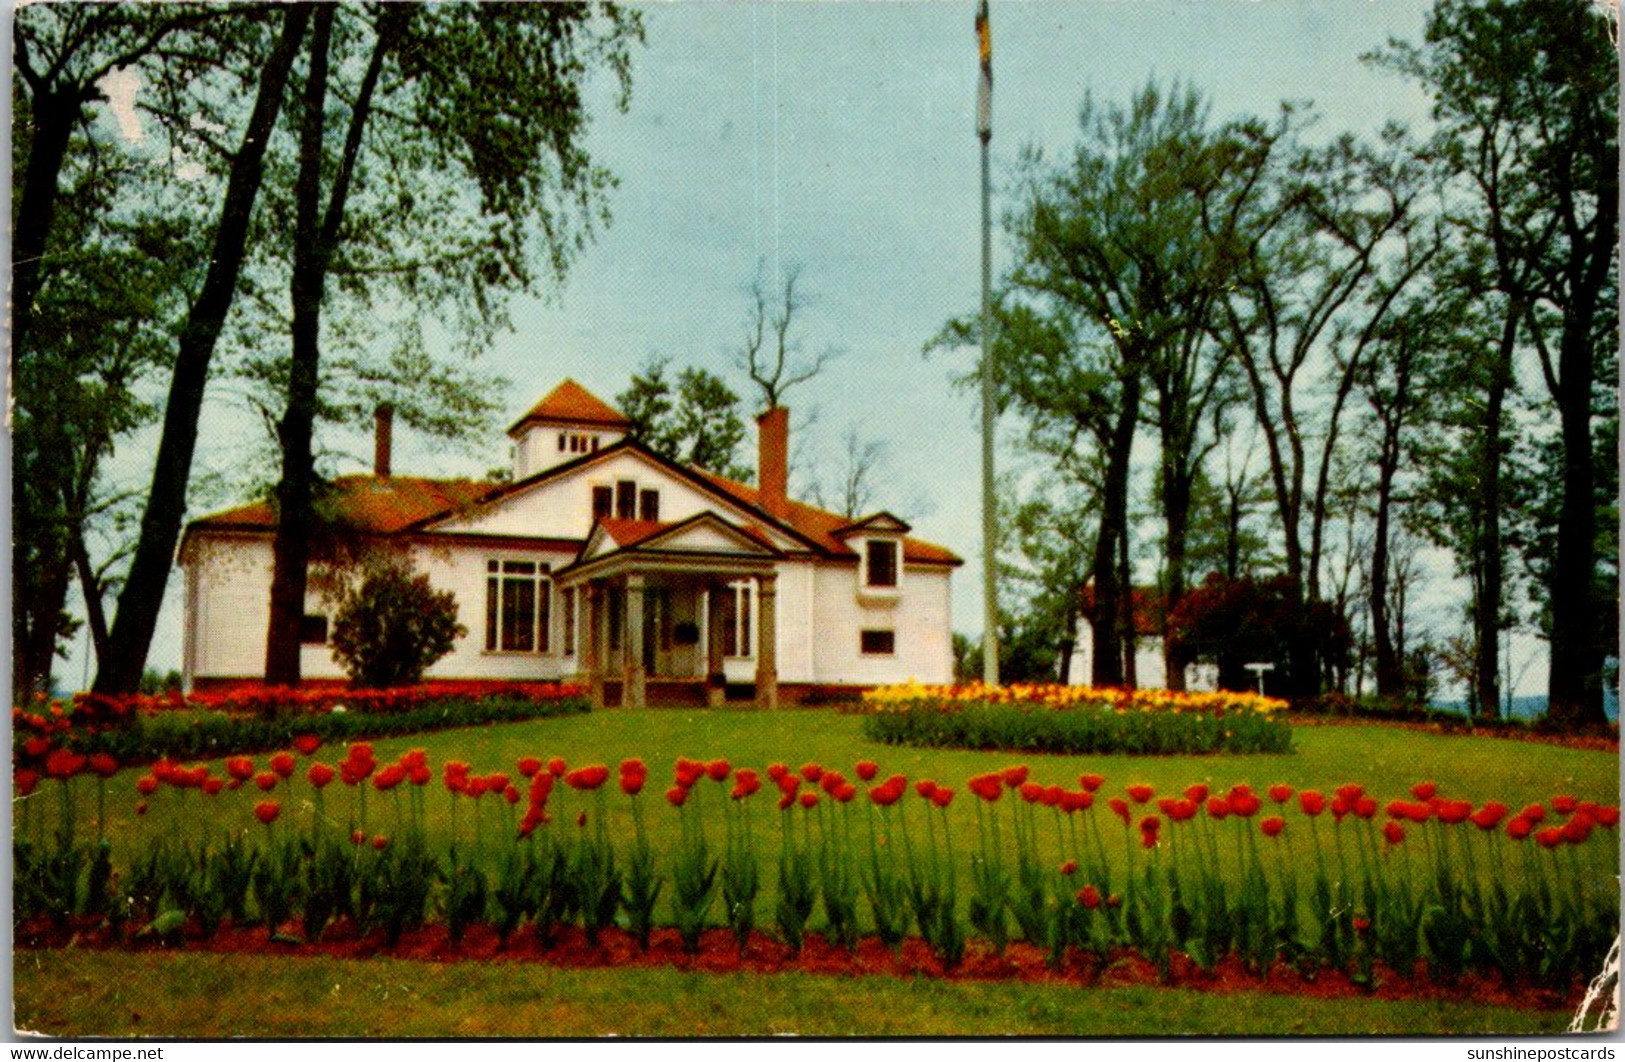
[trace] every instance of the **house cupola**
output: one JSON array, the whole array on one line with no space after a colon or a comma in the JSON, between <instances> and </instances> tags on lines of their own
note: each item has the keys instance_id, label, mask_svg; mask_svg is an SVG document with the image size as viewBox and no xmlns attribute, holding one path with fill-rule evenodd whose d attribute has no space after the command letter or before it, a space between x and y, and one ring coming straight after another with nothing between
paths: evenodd
<instances>
[{"instance_id":1,"label":"house cupola","mask_svg":"<svg viewBox=\"0 0 1625 1062\"><path fill-rule=\"evenodd\" d=\"M514 478L521 480L613 444L623 438L631 424L628 418L571 379L566 379L545 396L509 429L508 434L514 441Z\"/></svg>"}]
</instances>

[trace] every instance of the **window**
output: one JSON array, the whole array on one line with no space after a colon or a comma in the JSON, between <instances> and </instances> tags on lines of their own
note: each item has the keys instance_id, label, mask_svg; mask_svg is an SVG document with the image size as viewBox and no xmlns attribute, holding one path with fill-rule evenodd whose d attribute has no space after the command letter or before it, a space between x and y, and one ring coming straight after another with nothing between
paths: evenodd
<instances>
[{"instance_id":1,"label":"window","mask_svg":"<svg viewBox=\"0 0 1625 1062\"><path fill-rule=\"evenodd\" d=\"M863 655L895 655L895 632L891 630L867 629L860 631L860 650Z\"/></svg>"},{"instance_id":2,"label":"window","mask_svg":"<svg viewBox=\"0 0 1625 1062\"><path fill-rule=\"evenodd\" d=\"M635 482L628 480L617 481L616 488L616 510L615 514L618 518L630 520L637 518L636 508L637 502L637 486Z\"/></svg>"},{"instance_id":3,"label":"window","mask_svg":"<svg viewBox=\"0 0 1625 1062\"><path fill-rule=\"evenodd\" d=\"M562 653L566 656L575 655L576 629L576 588L571 587L562 591L561 613L562 639Z\"/></svg>"},{"instance_id":4,"label":"window","mask_svg":"<svg viewBox=\"0 0 1625 1062\"><path fill-rule=\"evenodd\" d=\"M869 540L866 544L866 585L875 588L894 588L898 586L897 542L887 540Z\"/></svg>"},{"instance_id":5,"label":"window","mask_svg":"<svg viewBox=\"0 0 1625 1062\"><path fill-rule=\"evenodd\" d=\"M328 637L328 619L325 615L315 614L306 614L302 617L300 637L301 644L310 645L322 645L327 643Z\"/></svg>"},{"instance_id":6,"label":"window","mask_svg":"<svg viewBox=\"0 0 1625 1062\"><path fill-rule=\"evenodd\" d=\"M723 653L725 657L742 658L752 656L752 602L753 590L750 580L730 584L723 590L722 607L723 639Z\"/></svg>"},{"instance_id":7,"label":"window","mask_svg":"<svg viewBox=\"0 0 1625 1062\"><path fill-rule=\"evenodd\" d=\"M622 646L622 632L624 612L624 594L620 588L611 587L606 596L608 636L608 653L613 654L620 653Z\"/></svg>"},{"instance_id":8,"label":"window","mask_svg":"<svg viewBox=\"0 0 1625 1062\"><path fill-rule=\"evenodd\" d=\"M547 566L529 561L491 561L487 562L486 651L517 652L547 652L549 645L551 586Z\"/></svg>"},{"instance_id":9,"label":"window","mask_svg":"<svg viewBox=\"0 0 1625 1062\"><path fill-rule=\"evenodd\" d=\"M592 506L594 519L606 518L612 515L613 507L613 489L608 486L593 486L592 491Z\"/></svg>"},{"instance_id":10,"label":"window","mask_svg":"<svg viewBox=\"0 0 1625 1062\"><path fill-rule=\"evenodd\" d=\"M565 433L560 433L558 436L558 450L561 452L565 452L567 445L567 437Z\"/></svg>"},{"instance_id":11,"label":"window","mask_svg":"<svg viewBox=\"0 0 1625 1062\"><path fill-rule=\"evenodd\" d=\"M645 521L659 521L659 491L651 489L645 489L640 491L640 518Z\"/></svg>"}]
</instances>

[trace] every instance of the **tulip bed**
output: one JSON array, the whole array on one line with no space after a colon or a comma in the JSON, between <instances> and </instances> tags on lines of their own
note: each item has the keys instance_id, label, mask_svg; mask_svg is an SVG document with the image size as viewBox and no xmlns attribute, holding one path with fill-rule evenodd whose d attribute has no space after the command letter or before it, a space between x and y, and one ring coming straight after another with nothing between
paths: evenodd
<instances>
[{"instance_id":1,"label":"tulip bed","mask_svg":"<svg viewBox=\"0 0 1625 1062\"><path fill-rule=\"evenodd\" d=\"M656 926L672 926L690 951L708 927L726 926L742 953L764 930L797 954L813 932L842 949L871 936L893 950L915 936L950 970L973 948L1001 952L1016 938L1043 948L1056 968L1099 963L1132 949L1165 973L1176 959L1204 969L1236 960L1261 973L1285 962L1303 971L1337 970L1368 986L1390 971L1448 981L1468 973L1496 975L1505 984L1569 989L1596 970L1617 926L1616 807L1565 793L1521 807L1457 800L1429 781L1393 795L1350 784L1327 789L1196 785L1169 794L1139 781L1120 786L1095 773L1063 781L1018 764L948 783L881 770L877 763L746 766L678 757L666 783L639 759L575 765L534 755L480 767L413 748L384 763L366 742L331 751L311 732L263 761L245 755L191 767L163 759L129 783L112 757L53 749L42 778L19 778L14 855L18 937L92 921L115 938L207 939L226 925L259 924L268 938L316 940L338 928L378 936L386 949L427 919L441 922L454 943L478 924L506 941L523 932L545 947L569 926L592 942L610 928L624 929L645 948ZM110 835L108 803L133 805L133 825Z\"/></svg>"},{"instance_id":2,"label":"tulip bed","mask_svg":"<svg viewBox=\"0 0 1625 1062\"><path fill-rule=\"evenodd\" d=\"M910 683L873 690L863 696L865 737L892 745L1049 753L1150 755L1285 752L1291 748L1291 728L1275 714L1287 708L1284 701L1246 693L1149 690L1131 691L1055 685L1016 685L994 688L981 685L932 686Z\"/></svg>"}]
</instances>

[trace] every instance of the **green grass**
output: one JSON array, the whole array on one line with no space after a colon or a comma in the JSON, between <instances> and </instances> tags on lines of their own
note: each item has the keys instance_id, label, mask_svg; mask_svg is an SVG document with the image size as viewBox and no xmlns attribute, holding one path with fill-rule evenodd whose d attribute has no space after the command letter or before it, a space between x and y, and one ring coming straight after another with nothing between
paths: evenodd
<instances>
[{"instance_id":1,"label":"green grass","mask_svg":"<svg viewBox=\"0 0 1625 1062\"><path fill-rule=\"evenodd\" d=\"M1569 1017L1563 1012L1502 1009L1470 1003L1344 999L1311 1000L1256 992L1229 994L1138 987L1106 988L781 974L696 974L672 969L570 970L537 965L436 964L395 960L267 959L248 956L193 954L163 955L63 951L18 953L14 963L16 1027L54 1036L336 1038L798 1035L809 1036L1101 1036L1141 1038L1182 1035L1295 1036L1350 1034L1524 1035L1561 1032Z\"/></svg>"}]
</instances>

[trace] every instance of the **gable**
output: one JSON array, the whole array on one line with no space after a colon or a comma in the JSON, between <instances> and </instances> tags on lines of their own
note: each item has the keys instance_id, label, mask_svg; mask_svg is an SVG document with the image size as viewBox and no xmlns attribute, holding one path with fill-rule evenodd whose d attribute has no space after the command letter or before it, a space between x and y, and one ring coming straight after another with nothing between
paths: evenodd
<instances>
[{"instance_id":1,"label":"gable","mask_svg":"<svg viewBox=\"0 0 1625 1062\"><path fill-rule=\"evenodd\" d=\"M716 513L729 523L761 523L754 513L678 475L635 446L621 444L536 477L533 483L521 484L487 502L425 525L423 531L442 532L585 538L594 524L593 487L616 489L617 483L632 482L638 491L658 490L661 523L678 523L705 513ZM773 547L792 552L805 551L806 545L775 529L766 530Z\"/></svg>"}]
</instances>

